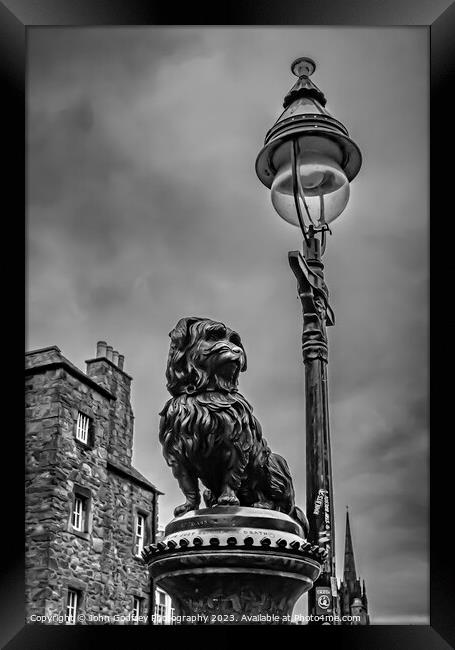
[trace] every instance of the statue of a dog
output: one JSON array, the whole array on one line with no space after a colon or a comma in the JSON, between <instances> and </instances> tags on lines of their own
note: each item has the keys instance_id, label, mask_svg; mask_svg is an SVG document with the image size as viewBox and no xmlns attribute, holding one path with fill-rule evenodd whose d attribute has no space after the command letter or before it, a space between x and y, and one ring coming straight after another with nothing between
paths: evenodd
<instances>
[{"instance_id":1,"label":"statue of a dog","mask_svg":"<svg viewBox=\"0 0 455 650\"><path fill-rule=\"evenodd\" d=\"M250 404L237 390L239 373L247 369L246 355L239 335L222 323L205 318L189 317L180 320L170 334L171 342L166 373L168 389L172 396L162 411L159 436L165 458L186 498L185 503L174 510L175 517L198 508L200 503L199 479L205 487L204 498L207 508L216 505L237 505L273 509L289 514L303 526L304 533L308 533L308 522L303 512L295 506L293 485L288 466L284 458L271 452L262 435L261 427Z\"/></svg>"}]
</instances>

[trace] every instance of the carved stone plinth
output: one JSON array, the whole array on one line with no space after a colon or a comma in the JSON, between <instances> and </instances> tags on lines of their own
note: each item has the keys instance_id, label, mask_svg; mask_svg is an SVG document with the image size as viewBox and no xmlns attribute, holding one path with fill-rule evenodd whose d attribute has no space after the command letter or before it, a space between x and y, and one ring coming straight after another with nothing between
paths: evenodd
<instances>
[{"instance_id":1,"label":"carved stone plinth","mask_svg":"<svg viewBox=\"0 0 455 650\"><path fill-rule=\"evenodd\" d=\"M194 511L173 520L165 529L165 538L158 545L147 547L144 552L144 559L156 584L167 592L173 600L177 622L201 624L283 624L290 623L293 609L298 598L311 588L320 573L324 550L305 541L300 524L281 512L256 508L218 506L213 508Z\"/></svg>"}]
</instances>

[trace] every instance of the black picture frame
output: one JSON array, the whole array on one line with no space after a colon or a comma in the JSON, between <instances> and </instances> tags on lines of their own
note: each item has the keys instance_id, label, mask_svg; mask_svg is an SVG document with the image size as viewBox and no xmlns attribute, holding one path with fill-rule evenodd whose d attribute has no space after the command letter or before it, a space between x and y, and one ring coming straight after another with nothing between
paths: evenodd
<instances>
[{"instance_id":1,"label":"black picture frame","mask_svg":"<svg viewBox=\"0 0 455 650\"><path fill-rule=\"evenodd\" d=\"M430 293L433 312L430 347L432 379L431 506L430 529L431 533L430 626L312 627L270 627L252 632L267 632L267 643L299 642L366 650L407 649L444 650L455 643L451 545L451 482L452 457L448 451L451 429L451 372L447 378L444 373L447 368L453 372L453 350L449 343L454 321L450 308L450 282L453 276L450 246L451 222L451 171L453 167L453 129L451 122L450 88L454 77L455 47L455 5L445 0L348 0L341 2L334 0L227 0L222 3L177 5L140 0L5 0L0 5L0 64L5 115L3 122L3 156L7 168L6 181L3 185L4 227L4 261L8 252L13 254L12 261L3 265L4 325L11 327L3 346L3 369L7 384L4 414L11 420L4 425L3 476L9 471L4 489L3 534L9 542L2 561L0 642L9 649L94 647L95 642L136 643L161 643L199 643L212 636L215 642L229 644L244 634L242 628L205 628L107 627L87 626L78 627L25 625L23 509L24 442L22 433L23 393L22 374L18 358L23 350L25 314L22 289L25 285L24 267L26 262L24 209L25 185L25 97L27 32L35 26L144 25L330 25L386 26L425 25L429 31L431 64L430 160L432 269ZM422 296L422 310L427 308L428 296Z\"/></svg>"}]
</instances>

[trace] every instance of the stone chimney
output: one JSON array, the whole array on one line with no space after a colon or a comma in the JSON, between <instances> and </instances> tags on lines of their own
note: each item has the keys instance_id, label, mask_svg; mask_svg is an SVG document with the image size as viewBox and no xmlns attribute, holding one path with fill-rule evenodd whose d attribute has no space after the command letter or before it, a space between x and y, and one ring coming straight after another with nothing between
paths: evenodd
<instances>
[{"instance_id":1,"label":"stone chimney","mask_svg":"<svg viewBox=\"0 0 455 650\"><path fill-rule=\"evenodd\" d=\"M101 357L106 356L106 351L107 345L105 341L98 341L97 346L97 350L96 357Z\"/></svg>"},{"instance_id":2,"label":"stone chimney","mask_svg":"<svg viewBox=\"0 0 455 650\"><path fill-rule=\"evenodd\" d=\"M118 368L123 371L124 361L124 355L120 354L117 350L114 350L113 346L108 345L105 341L98 341L96 348L96 355L95 359L90 359L85 363L90 364L99 359L106 359L112 362L112 364Z\"/></svg>"},{"instance_id":3,"label":"stone chimney","mask_svg":"<svg viewBox=\"0 0 455 650\"><path fill-rule=\"evenodd\" d=\"M86 374L97 383L108 389L115 397L110 409L109 434L109 443L108 452L111 460L127 468L131 466L132 450L133 424L134 418L130 398L132 377L124 371L124 356L104 341L98 341L96 348L96 357L86 361Z\"/></svg>"}]
</instances>

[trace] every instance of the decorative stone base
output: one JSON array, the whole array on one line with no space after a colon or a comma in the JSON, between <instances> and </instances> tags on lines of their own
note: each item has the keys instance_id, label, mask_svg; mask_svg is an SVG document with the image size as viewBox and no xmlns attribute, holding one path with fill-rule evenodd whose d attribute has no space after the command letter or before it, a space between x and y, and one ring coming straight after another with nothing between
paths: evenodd
<instances>
[{"instance_id":1,"label":"decorative stone base","mask_svg":"<svg viewBox=\"0 0 455 650\"><path fill-rule=\"evenodd\" d=\"M156 584L167 592L173 600L176 615L182 622L206 624L283 624L290 623L293 608L298 598L311 588L320 573L324 550L305 542L300 525L288 516L277 511L252 508L218 506L213 508L194 511L175 519L166 527L164 540L155 546L147 547L144 552L144 559Z\"/></svg>"}]
</instances>

